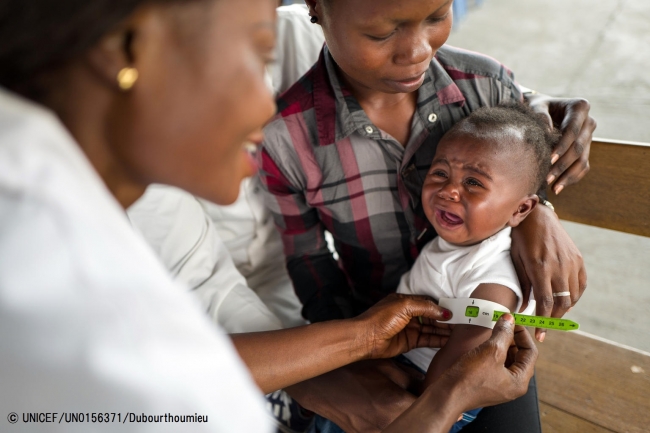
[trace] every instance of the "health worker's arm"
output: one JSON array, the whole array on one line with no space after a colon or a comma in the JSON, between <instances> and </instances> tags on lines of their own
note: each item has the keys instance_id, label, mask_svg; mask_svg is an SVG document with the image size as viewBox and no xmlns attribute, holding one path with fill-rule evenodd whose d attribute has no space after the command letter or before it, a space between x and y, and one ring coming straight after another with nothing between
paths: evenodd
<instances>
[{"instance_id":1,"label":"health worker's arm","mask_svg":"<svg viewBox=\"0 0 650 433\"><path fill-rule=\"evenodd\" d=\"M333 422L347 433L379 433L395 420L416 401L417 397L406 389L421 383L423 376L413 377L403 370L393 360L376 360L352 364L287 388L287 392L306 409L313 411Z\"/></svg>"},{"instance_id":2,"label":"health worker's arm","mask_svg":"<svg viewBox=\"0 0 650 433\"><path fill-rule=\"evenodd\" d=\"M231 335L237 351L250 370L255 381L265 394L323 374L347 364L367 359L390 358L418 347L440 347L446 342L449 331L443 327L433 326L433 322L450 316L449 312L437 306L429 297L392 294L359 316L353 319L331 321L275 331ZM424 324L417 320L422 315Z\"/></svg>"}]
</instances>

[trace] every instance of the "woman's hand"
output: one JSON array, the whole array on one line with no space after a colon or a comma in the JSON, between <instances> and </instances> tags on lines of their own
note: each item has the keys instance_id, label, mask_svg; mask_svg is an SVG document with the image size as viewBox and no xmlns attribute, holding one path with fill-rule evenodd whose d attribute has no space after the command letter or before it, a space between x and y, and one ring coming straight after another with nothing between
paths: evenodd
<instances>
[{"instance_id":1,"label":"woman's hand","mask_svg":"<svg viewBox=\"0 0 650 433\"><path fill-rule=\"evenodd\" d=\"M347 432L379 432L394 420L416 400L415 396L407 390L417 388L425 376L399 367L391 360L357 362L287 388L287 392L303 406L333 421ZM355 354L351 358L389 358L417 347L442 347L450 334L449 326L436 321L451 319L451 312L440 307L429 297L391 294L357 318L337 321L363 340L358 345L364 350L359 355ZM315 325L327 326L327 322Z\"/></svg>"},{"instance_id":2,"label":"woman's hand","mask_svg":"<svg viewBox=\"0 0 650 433\"><path fill-rule=\"evenodd\" d=\"M553 165L547 179L548 184L552 187L557 196L566 186L576 183L586 175L589 170L589 154L593 133L597 125L595 120L589 116L590 105L588 101L584 99L555 98L539 94L527 95L527 102L533 110L548 117L550 125L555 125L560 129L562 136L552 153L551 161Z\"/></svg>"},{"instance_id":3,"label":"woman's hand","mask_svg":"<svg viewBox=\"0 0 650 433\"><path fill-rule=\"evenodd\" d=\"M440 307L429 297L425 296L397 294L391 294L362 314L353 320L361 324L358 328L365 333L367 351L365 358L371 359L392 357L419 347L442 347L446 342L450 333L449 325L437 322L441 320L449 320L452 316L450 311Z\"/></svg>"},{"instance_id":4,"label":"woman's hand","mask_svg":"<svg viewBox=\"0 0 650 433\"><path fill-rule=\"evenodd\" d=\"M560 223L555 213L546 206L537 206L535 210L518 226L512 230L512 239L511 256L517 272L525 300L527 300L532 286L537 304L536 311L539 316L561 317L578 301L586 288L587 276L582 256L573 242ZM535 337L541 342L545 339L546 330L537 328ZM556 296L561 293L566 293L567 295Z\"/></svg>"},{"instance_id":5,"label":"woman's hand","mask_svg":"<svg viewBox=\"0 0 650 433\"><path fill-rule=\"evenodd\" d=\"M498 321L489 340L464 355L424 392L421 397L394 422L384 430L384 433L398 433L419 432L440 433L447 432L463 411L507 402L525 394L530 380L534 373L534 367L538 354L535 344L529 333L523 327L515 327L513 317L506 313Z\"/></svg>"}]
</instances>

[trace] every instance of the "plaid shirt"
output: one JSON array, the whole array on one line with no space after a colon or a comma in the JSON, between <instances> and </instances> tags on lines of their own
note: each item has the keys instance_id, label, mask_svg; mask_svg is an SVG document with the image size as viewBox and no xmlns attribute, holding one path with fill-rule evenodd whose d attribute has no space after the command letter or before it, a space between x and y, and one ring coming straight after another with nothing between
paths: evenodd
<instances>
[{"instance_id":1,"label":"plaid shirt","mask_svg":"<svg viewBox=\"0 0 650 433\"><path fill-rule=\"evenodd\" d=\"M410 138L405 147L372 123L357 101L338 78L335 64L326 46L312 69L278 99L278 113L265 129L265 143L259 155L260 173L267 203L283 238L288 270L303 306L303 315L312 322L354 316L396 289L402 274L409 270L420 250L435 234L422 209L421 198L422 185L440 139L455 123L479 107L495 105L504 100L523 98L511 72L492 58L443 45L432 62L418 94L417 107L412 121ZM325 229L332 234L339 259L338 264L328 249L324 235Z\"/></svg>"}]
</instances>

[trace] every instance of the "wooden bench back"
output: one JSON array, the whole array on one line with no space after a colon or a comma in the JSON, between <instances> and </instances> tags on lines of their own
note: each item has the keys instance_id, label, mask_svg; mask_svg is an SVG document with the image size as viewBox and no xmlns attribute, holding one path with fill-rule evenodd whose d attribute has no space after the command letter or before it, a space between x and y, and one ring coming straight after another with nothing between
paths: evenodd
<instances>
[{"instance_id":1,"label":"wooden bench back","mask_svg":"<svg viewBox=\"0 0 650 433\"><path fill-rule=\"evenodd\" d=\"M541 355L537 364L539 395L544 433L587 432L595 433L616 432L650 432L650 357L645 353L598 340L588 335L550 331L546 341L538 346ZM569 187L558 196L549 193L549 197L561 219L624 232L650 237L650 147L636 144L595 139L592 145L590 157L591 171L579 184Z\"/></svg>"},{"instance_id":2,"label":"wooden bench back","mask_svg":"<svg viewBox=\"0 0 650 433\"><path fill-rule=\"evenodd\" d=\"M565 189L558 197L549 192L549 199L555 206L557 212L561 219L604 228L650 237L650 146L603 140L595 140L592 144L590 156L591 170L582 181Z\"/></svg>"}]
</instances>

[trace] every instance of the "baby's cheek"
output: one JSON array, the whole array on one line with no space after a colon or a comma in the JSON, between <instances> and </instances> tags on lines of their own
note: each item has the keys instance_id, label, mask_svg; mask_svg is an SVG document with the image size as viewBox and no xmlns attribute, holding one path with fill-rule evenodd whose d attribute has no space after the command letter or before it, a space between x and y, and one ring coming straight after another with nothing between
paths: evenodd
<instances>
[{"instance_id":1,"label":"baby's cheek","mask_svg":"<svg viewBox=\"0 0 650 433\"><path fill-rule=\"evenodd\" d=\"M494 224L493 220L493 216L488 212L483 212L481 213L472 213L466 221L467 230L473 234L481 236L485 233L489 232L491 228Z\"/></svg>"},{"instance_id":2,"label":"baby's cheek","mask_svg":"<svg viewBox=\"0 0 650 433\"><path fill-rule=\"evenodd\" d=\"M432 193L424 189L421 199L424 212L428 220L431 222L435 212L432 202Z\"/></svg>"}]
</instances>

